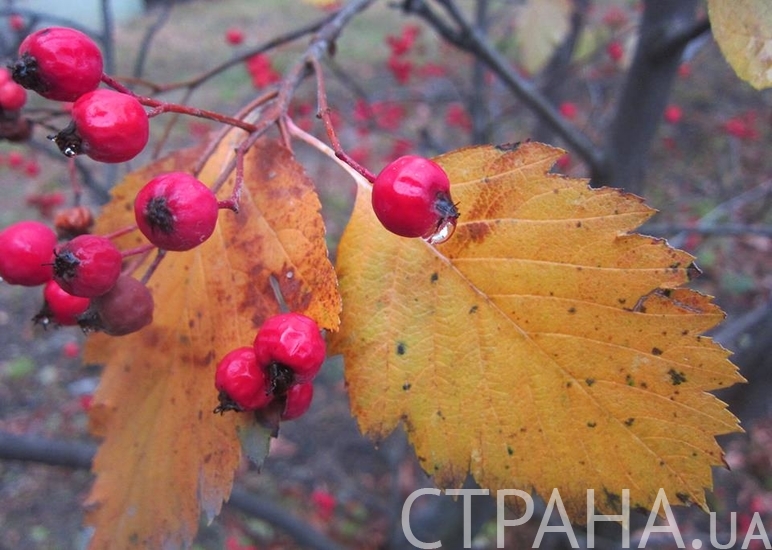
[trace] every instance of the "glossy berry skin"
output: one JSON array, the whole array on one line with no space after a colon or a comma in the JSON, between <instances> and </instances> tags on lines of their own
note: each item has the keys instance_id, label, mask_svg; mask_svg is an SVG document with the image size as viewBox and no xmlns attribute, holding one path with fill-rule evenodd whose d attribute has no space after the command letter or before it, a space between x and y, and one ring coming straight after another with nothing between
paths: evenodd
<instances>
[{"instance_id":1,"label":"glossy berry skin","mask_svg":"<svg viewBox=\"0 0 772 550\"><path fill-rule=\"evenodd\" d=\"M72 106L72 124L51 138L65 155L69 157L84 154L97 161L107 163L119 163L131 160L143 150L149 140L149 123L146 111L138 100L130 95L106 89L98 89L80 96Z\"/></svg>"},{"instance_id":2,"label":"glossy berry skin","mask_svg":"<svg viewBox=\"0 0 772 550\"><path fill-rule=\"evenodd\" d=\"M154 302L151 292L142 282L128 275L121 275L110 290L104 294L92 299L91 311L96 317L96 322L92 319L91 326L86 328L95 328L113 336L121 336L135 332L152 323L154 308Z\"/></svg>"},{"instance_id":3,"label":"glossy berry skin","mask_svg":"<svg viewBox=\"0 0 772 550\"><path fill-rule=\"evenodd\" d=\"M25 286L38 286L52 279L53 274L52 266L57 239L53 230L44 224L34 221L22 221L9 226L0 233L0 277L9 284Z\"/></svg>"},{"instance_id":4,"label":"glossy berry skin","mask_svg":"<svg viewBox=\"0 0 772 550\"><path fill-rule=\"evenodd\" d=\"M54 263L54 280L67 292L76 296L93 298L106 293L114 286L120 275L122 266L122 254L109 239L99 236L86 234L78 236L56 249Z\"/></svg>"},{"instance_id":5,"label":"glossy berry skin","mask_svg":"<svg viewBox=\"0 0 772 550\"><path fill-rule=\"evenodd\" d=\"M78 324L78 317L82 314L89 308L91 300L88 298L74 296L64 291L56 281L52 280L47 282L44 287L43 294L45 304L44 308L45 316L49 319L60 325L67 326L73 326Z\"/></svg>"},{"instance_id":6,"label":"glossy berry skin","mask_svg":"<svg viewBox=\"0 0 772 550\"><path fill-rule=\"evenodd\" d=\"M409 155L398 158L387 165L378 175L373 183L372 204L374 212L379 220L386 229L400 236L413 238L418 237L428 238L435 234L447 220L458 218L458 213L450 197L450 184L447 174L437 163L422 157Z\"/></svg>"},{"instance_id":7,"label":"glossy berry skin","mask_svg":"<svg viewBox=\"0 0 772 550\"><path fill-rule=\"evenodd\" d=\"M34 91L46 98L59 101L74 101L84 94L96 89L100 83L103 72L103 61L101 53L95 42L85 34L74 29L62 27L49 27L32 33L21 42L18 52L19 58L13 66L13 79L24 87Z\"/></svg>"},{"instance_id":8,"label":"glossy berry skin","mask_svg":"<svg viewBox=\"0 0 772 550\"><path fill-rule=\"evenodd\" d=\"M267 368L273 365L278 365L291 371L294 383L301 383L311 381L320 370L326 354L325 343L318 326L314 320L304 315L296 313L284 313L268 318L259 329L254 342L254 348L258 364Z\"/></svg>"},{"instance_id":9,"label":"glossy berry skin","mask_svg":"<svg viewBox=\"0 0 772 550\"><path fill-rule=\"evenodd\" d=\"M217 365L215 375L215 387L220 393L220 405L214 412L223 412L227 410L252 411L260 409L266 406L272 401L273 397L269 387L269 381L265 370L259 367L253 347L245 346L234 350L225 355Z\"/></svg>"},{"instance_id":10,"label":"glossy berry skin","mask_svg":"<svg viewBox=\"0 0 772 550\"><path fill-rule=\"evenodd\" d=\"M312 382L306 382L292 385L286 395L286 402L285 407L281 415L281 420L292 420L301 416L307 412L310 407L312 400L314 391Z\"/></svg>"},{"instance_id":11,"label":"glossy berry skin","mask_svg":"<svg viewBox=\"0 0 772 550\"><path fill-rule=\"evenodd\" d=\"M136 221L140 230L151 243L164 250L183 251L196 247L210 237L216 226L218 214L218 201L214 194L208 187L191 175L183 172L173 172L160 175L149 182L140 190L135 199L134 208Z\"/></svg>"},{"instance_id":12,"label":"glossy berry skin","mask_svg":"<svg viewBox=\"0 0 772 550\"><path fill-rule=\"evenodd\" d=\"M16 111L21 109L26 104L27 98L27 93L25 89L13 81L10 80L1 84L0 85L0 110L5 111Z\"/></svg>"}]
</instances>

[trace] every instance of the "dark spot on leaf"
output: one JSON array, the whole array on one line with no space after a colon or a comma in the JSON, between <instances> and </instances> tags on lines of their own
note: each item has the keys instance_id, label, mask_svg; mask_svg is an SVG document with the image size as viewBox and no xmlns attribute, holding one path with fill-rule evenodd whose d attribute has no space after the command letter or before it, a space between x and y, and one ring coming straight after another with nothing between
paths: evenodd
<instances>
[{"instance_id":1,"label":"dark spot on leaf","mask_svg":"<svg viewBox=\"0 0 772 550\"><path fill-rule=\"evenodd\" d=\"M580 221L579 220L576 224L577 229L582 227L582 222Z\"/></svg>"},{"instance_id":2,"label":"dark spot on leaf","mask_svg":"<svg viewBox=\"0 0 772 550\"><path fill-rule=\"evenodd\" d=\"M619 298L618 301L620 305L624 305L626 302L626 298Z\"/></svg>"},{"instance_id":3,"label":"dark spot on leaf","mask_svg":"<svg viewBox=\"0 0 772 550\"><path fill-rule=\"evenodd\" d=\"M569 308L568 311L569 314L575 314L576 312L576 308L572 306L572 307Z\"/></svg>"},{"instance_id":4,"label":"dark spot on leaf","mask_svg":"<svg viewBox=\"0 0 772 550\"><path fill-rule=\"evenodd\" d=\"M621 508L621 496L608 490L604 487L603 491L605 496L606 505L610 508L615 511L619 511Z\"/></svg>"},{"instance_id":5,"label":"dark spot on leaf","mask_svg":"<svg viewBox=\"0 0 772 550\"><path fill-rule=\"evenodd\" d=\"M664 460L660 460L660 461L659 465L661 466L665 466L666 464Z\"/></svg>"},{"instance_id":6,"label":"dark spot on leaf","mask_svg":"<svg viewBox=\"0 0 772 550\"><path fill-rule=\"evenodd\" d=\"M406 345L402 342L398 342L396 348L396 353L401 356L405 354L406 352Z\"/></svg>"},{"instance_id":7,"label":"dark spot on leaf","mask_svg":"<svg viewBox=\"0 0 772 550\"><path fill-rule=\"evenodd\" d=\"M633 378L630 374L627 374L626 377L626 384L629 386L635 386L635 382Z\"/></svg>"},{"instance_id":8,"label":"dark spot on leaf","mask_svg":"<svg viewBox=\"0 0 772 550\"><path fill-rule=\"evenodd\" d=\"M441 410L438 410L436 413L436 414L440 419L445 420L444 414L443 414Z\"/></svg>"},{"instance_id":9,"label":"dark spot on leaf","mask_svg":"<svg viewBox=\"0 0 772 550\"><path fill-rule=\"evenodd\" d=\"M411 384L406 382L406 383L403 384L402 388L405 392L406 391L410 390L412 386Z\"/></svg>"},{"instance_id":10,"label":"dark spot on leaf","mask_svg":"<svg viewBox=\"0 0 772 550\"><path fill-rule=\"evenodd\" d=\"M570 381L569 380L566 384L566 388L571 388L572 386L572 382Z\"/></svg>"},{"instance_id":11,"label":"dark spot on leaf","mask_svg":"<svg viewBox=\"0 0 772 550\"><path fill-rule=\"evenodd\" d=\"M482 222L474 222L465 224L465 228L468 232L469 238L474 242L479 243L484 241L485 237L489 234L491 229L488 223Z\"/></svg>"},{"instance_id":12,"label":"dark spot on leaf","mask_svg":"<svg viewBox=\"0 0 772 550\"><path fill-rule=\"evenodd\" d=\"M629 427L632 426L635 420L635 418L631 417L624 421L624 424Z\"/></svg>"},{"instance_id":13,"label":"dark spot on leaf","mask_svg":"<svg viewBox=\"0 0 772 550\"><path fill-rule=\"evenodd\" d=\"M663 351L660 349L656 347L653 347L651 351L652 355L658 356L662 355Z\"/></svg>"},{"instance_id":14,"label":"dark spot on leaf","mask_svg":"<svg viewBox=\"0 0 772 550\"><path fill-rule=\"evenodd\" d=\"M477 312L479 308L477 305L473 305L469 310L469 314L473 314Z\"/></svg>"},{"instance_id":15,"label":"dark spot on leaf","mask_svg":"<svg viewBox=\"0 0 772 550\"><path fill-rule=\"evenodd\" d=\"M679 372L674 369L671 369L667 372L670 376L672 385L679 385L687 380L683 372Z\"/></svg>"},{"instance_id":16,"label":"dark spot on leaf","mask_svg":"<svg viewBox=\"0 0 772 550\"><path fill-rule=\"evenodd\" d=\"M514 451L511 446L508 445L507 448L507 452L509 456L513 456L514 455Z\"/></svg>"},{"instance_id":17,"label":"dark spot on leaf","mask_svg":"<svg viewBox=\"0 0 772 550\"><path fill-rule=\"evenodd\" d=\"M595 382L595 379L593 378L589 378L585 379L585 381L588 386L592 386Z\"/></svg>"},{"instance_id":18,"label":"dark spot on leaf","mask_svg":"<svg viewBox=\"0 0 772 550\"><path fill-rule=\"evenodd\" d=\"M638 385L642 388L647 390L648 386L646 382L642 382Z\"/></svg>"},{"instance_id":19,"label":"dark spot on leaf","mask_svg":"<svg viewBox=\"0 0 772 550\"><path fill-rule=\"evenodd\" d=\"M431 275L430 280L431 283L435 283L439 278L439 276L437 272L433 272Z\"/></svg>"},{"instance_id":20,"label":"dark spot on leaf","mask_svg":"<svg viewBox=\"0 0 772 550\"><path fill-rule=\"evenodd\" d=\"M591 428L595 428L597 425L597 423L593 421L591 422L587 422L587 427Z\"/></svg>"},{"instance_id":21,"label":"dark spot on leaf","mask_svg":"<svg viewBox=\"0 0 772 550\"><path fill-rule=\"evenodd\" d=\"M527 432L527 428L525 427L521 427L520 430L521 433L525 433Z\"/></svg>"},{"instance_id":22,"label":"dark spot on leaf","mask_svg":"<svg viewBox=\"0 0 772 550\"><path fill-rule=\"evenodd\" d=\"M511 152L517 150L520 146L522 142L512 142L496 145L496 149L503 152Z\"/></svg>"}]
</instances>

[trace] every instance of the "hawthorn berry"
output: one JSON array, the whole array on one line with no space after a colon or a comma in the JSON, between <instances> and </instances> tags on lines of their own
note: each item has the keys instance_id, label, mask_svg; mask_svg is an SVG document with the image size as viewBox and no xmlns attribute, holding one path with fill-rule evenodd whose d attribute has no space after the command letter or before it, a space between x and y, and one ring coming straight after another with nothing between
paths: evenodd
<instances>
[{"instance_id":1,"label":"hawthorn berry","mask_svg":"<svg viewBox=\"0 0 772 550\"><path fill-rule=\"evenodd\" d=\"M53 265L54 280L67 292L73 295L92 298L107 293L115 284L121 272L122 264L122 254L109 239L100 236L85 234L74 238L56 249Z\"/></svg>"},{"instance_id":2,"label":"hawthorn berry","mask_svg":"<svg viewBox=\"0 0 772 550\"><path fill-rule=\"evenodd\" d=\"M207 186L191 175L183 172L170 172L154 178L141 189L135 198L134 207L136 221L140 230L151 243L164 250L183 251L196 247L210 237L216 226L218 214L218 201L214 194Z\"/></svg>"},{"instance_id":3,"label":"hawthorn berry","mask_svg":"<svg viewBox=\"0 0 772 550\"><path fill-rule=\"evenodd\" d=\"M303 415L310 407L312 400L314 391L313 386L313 382L309 382L293 384L288 390L286 394L286 403L281 415L281 420L293 420Z\"/></svg>"},{"instance_id":4,"label":"hawthorn berry","mask_svg":"<svg viewBox=\"0 0 772 550\"><path fill-rule=\"evenodd\" d=\"M258 364L269 370L274 393L279 394L286 392L293 384L307 382L313 379L319 371L325 359L325 343L317 323L312 319L299 313L283 313L268 318L259 329L254 342L254 348Z\"/></svg>"},{"instance_id":5,"label":"hawthorn berry","mask_svg":"<svg viewBox=\"0 0 772 550\"><path fill-rule=\"evenodd\" d=\"M121 336L135 332L152 323L154 308L154 301L151 293L147 286L138 280L128 275L120 275L110 290L106 293L92 299L91 308L81 319L80 323L83 328L100 330L112 336Z\"/></svg>"},{"instance_id":6,"label":"hawthorn berry","mask_svg":"<svg viewBox=\"0 0 772 550\"><path fill-rule=\"evenodd\" d=\"M57 238L53 230L44 224L36 221L21 221L7 227L0 234L0 277L8 283L23 286L35 286L43 284L50 280L53 275L52 267Z\"/></svg>"},{"instance_id":7,"label":"hawthorn berry","mask_svg":"<svg viewBox=\"0 0 772 550\"><path fill-rule=\"evenodd\" d=\"M91 299L72 295L64 291L55 280L50 280L45 285L43 291L44 305L41 311L35 318L35 320L44 322L53 321L58 324L64 326L73 326L78 324L78 317L82 314L89 308Z\"/></svg>"},{"instance_id":8,"label":"hawthorn berry","mask_svg":"<svg viewBox=\"0 0 772 550\"><path fill-rule=\"evenodd\" d=\"M408 155L396 159L387 165L378 175L373 183L372 202L374 213L385 228L393 233L405 237L422 237L433 242L440 242L450 237L459 214L450 196L450 183L447 174L438 164L424 157Z\"/></svg>"},{"instance_id":9,"label":"hawthorn berry","mask_svg":"<svg viewBox=\"0 0 772 550\"><path fill-rule=\"evenodd\" d=\"M147 144L149 137L149 122L147 114L141 103L134 96L107 89L98 89L80 96L72 106L72 123L65 129L50 137L64 154L69 157L84 154L97 161L108 163L118 163L130 160L139 154Z\"/></svg>"},{"instance_id":10,"label":"hawthorn berry","mask_svg":"<svg viewBox=\"0 0 772 550\"><path fill-rule=\"evenodd\" d=\"M215 375L215 386L219 393L220 405L214 410L221 413L228 410L245 411L252 411L260 409L268 405L273 398L266 371L258 365L255 352L252 347L246 346L235 349L224 356L217 365Z\"/></svg>"},{"instance_id":11,"label":"hawthorn berry","mask_svg":"<svg viewBox=\"0 0 772 550\"><path fill-rule=\"evenodd\" d=\"M85 206L74 206L57 212L54 218L54 226L58 235L62 238L70 239L78 235L85 234L89 232L94 223L94 218L90 209Z\"/></svg>"},{"instance_id":12,"label":"hawthorn berry","mask_svg":"<svg viewBox=\"0 0 772 550\"><path fill-rule=\"evenodd\" d=\"M12 66L13 79L25 88L32 90L46 98L59 101L74 101L82 95L97 88L101 80L103 72L103 60L99 48L93 40L85 34L74 29L63 27L49 27L34 32L26 37L21 43L18 50L19 58Z\"/></svg>"},{"instance_id":13,"label":"hawthorn berry","mask_svg":"<svg viewBox=\"0 0 772 550\"><path fill-rule=\"evenodd\" d=\"M27 95L26 91L23 87L11 80L9 80L0 84L0 110L5 111L16 111L21 109L26 103L27 99Z\"/></svg>"}]
</instances>

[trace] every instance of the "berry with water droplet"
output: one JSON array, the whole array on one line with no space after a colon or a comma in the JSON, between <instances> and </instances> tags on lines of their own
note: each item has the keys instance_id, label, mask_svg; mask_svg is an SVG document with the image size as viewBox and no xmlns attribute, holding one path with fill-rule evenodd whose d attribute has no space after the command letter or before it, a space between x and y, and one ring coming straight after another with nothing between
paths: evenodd
<instances>
[{"instance_id":1,"label":"berry with water droplet","mask_svg":"<svg viewBox=\"0 0 772 550\"><path fill-rule=\"evenodd\" d=\"M149 122L147 114L140 102L134 96L106 89L98 89L80 96L72 108L72 122L67 128L50 137L64 154L69 157L84 154L97 161L107 163L118 163L130 160L139 154L147 144L149 137Z\"/></svg>"},{"instance_id":2,"label":"berry with water droplet","mask_svg":"<svg viewBox=\"0 0 772 550\"><path fill-rule=\"evenodd\" d=\"M394 160L380 172L373 183L372 202L374 213L385 228L398 235L411 238L420 237L436 242L441 242L436 238L439 234L442 240L449 238L452 233L459 213L450 196L450 183L447 174L438 164L424 157L409 155Z\"/></svg>"}]
</instances>

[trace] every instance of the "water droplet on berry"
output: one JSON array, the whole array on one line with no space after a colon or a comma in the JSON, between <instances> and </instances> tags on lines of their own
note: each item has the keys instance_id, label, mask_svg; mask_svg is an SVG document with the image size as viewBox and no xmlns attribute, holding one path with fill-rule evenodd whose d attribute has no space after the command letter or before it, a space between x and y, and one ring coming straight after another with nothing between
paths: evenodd
<instances>
[{"instance_id":1,"label":"water droplet on berry","mask_svg":"<svg viewBox=\"0 0 772 550\"><path fill-rule=\"evenodd\" d=\"M433 245L442 243L448 240L453 234L456 228L456 217L450 217L443 220L438 227L438 229L432 235L423 238L429 243Z\"/></svg>"}]
</instances>

